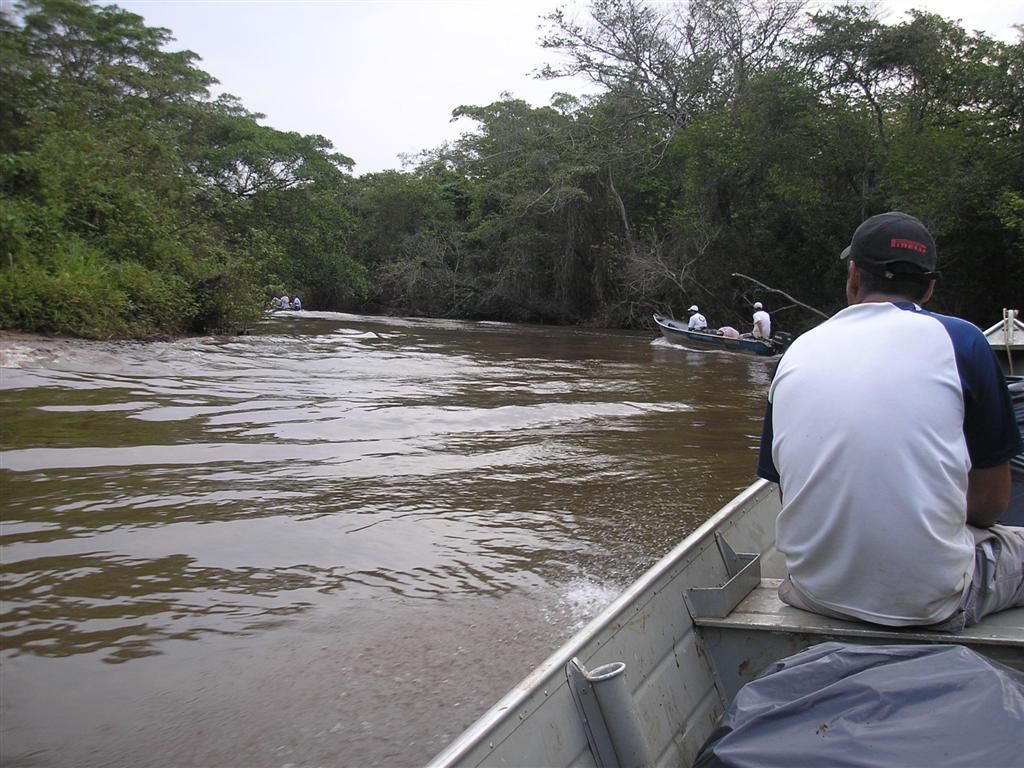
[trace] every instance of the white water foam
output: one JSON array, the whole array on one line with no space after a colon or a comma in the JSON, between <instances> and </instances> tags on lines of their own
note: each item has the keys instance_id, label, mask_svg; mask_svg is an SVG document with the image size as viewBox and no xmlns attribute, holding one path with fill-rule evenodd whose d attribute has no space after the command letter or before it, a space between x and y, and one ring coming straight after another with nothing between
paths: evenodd
<instances>
[{"instance_id":1,"label":"white water foam","mask_svg":"<svg viewBox=\"0 0 1024 768\"><path fill-rule=\"evenodd\" d=\"M584 577L575 579L566 584L560 598L559 608L563 616L571 619L574 631L582 628L622 593L624 585L592 581Z\"/></svg>"},{"instance_id":2,"label":"white water foam","mask_svg":"<svg viewBox=\"0 0 1024 768\"><path fill-rule=\"evenodd\" d=\"M21 368L26 364L30 364L39 358L38 350L31 345L17 342L5 341L0 345L0 366L7 368Z\"/></svg>"}]
</instances>

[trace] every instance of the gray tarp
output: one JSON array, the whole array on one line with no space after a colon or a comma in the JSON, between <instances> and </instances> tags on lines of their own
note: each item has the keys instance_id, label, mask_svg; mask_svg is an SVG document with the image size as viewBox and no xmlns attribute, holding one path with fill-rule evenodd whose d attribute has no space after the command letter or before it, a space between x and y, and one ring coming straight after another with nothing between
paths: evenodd
<instances>
[{"instance_id":1,"label":"gray tarp","mask_svg":"<svg viewBox=\"0 0 1024 768\"><path fill-rule=\"evenodd\" d=\"M781 660L739 691L722 720L701 751L695 764L698 768L755 768L811 766L885 768L919 766L934 768L1024 766L1024 675L960 645L862 645L828 642Z\"/></svg>"}]
</instances>

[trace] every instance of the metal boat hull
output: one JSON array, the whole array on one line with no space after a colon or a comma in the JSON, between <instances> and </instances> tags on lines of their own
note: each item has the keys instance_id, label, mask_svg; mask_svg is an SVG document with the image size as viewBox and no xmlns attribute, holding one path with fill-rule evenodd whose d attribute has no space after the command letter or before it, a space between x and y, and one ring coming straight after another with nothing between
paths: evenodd
<instances>
[{"instance_id":1,"label":"metal boat hull","mask_svg":"<svg viewBox=\"0 0 1024 768\"><path fill-rule=\"evenodd\" d=\"M910 629L896 630L831 619L779 604L774 588L785 575L784 560L775 547L774 530L780 502L777 486L759 479L673 549L578 634L543 662L431 762L428 768L466 768L470 766L613 766L631 764L660 767L691 765L737 691L774 661L826 640L866 643L960 643L998 660L1024 671L1024 608L997 614L956 636ZM642 742L643 759L622 760L619 748L604 752L622 715L602 725L602 708L586 704L595 692L580 678L579 669L599 671L621 666L619 713L629 711L631 742Z\"/></svg>"},{"instance_id":2,"label":"metal boat hull","mask_svg":"<svg viewBox=\"0 0 1024 768\"><path fill-rule=\"evenodd\" d=\"M732 338L702 331L691 331L683 324L655 313L654 319L665 339L671 343L711 350L722 350L740 352L762 356L778 355L781 351L774 343L748 338Z\"/></svg>"},{"instance_id":3,"label":"metal boat hull","mask_svg":"<svg viewBox=\"0 0 1024 768\"><path fill-rule=\"evenodd\" d=\"M773 487L762 481L753 485L704 524L638 580L591 623L532 672L432 762L431 766L585 766L595 764L564 668L574 657L591 669L607 661L624 661L627 686L634 692L634 703L656 765L690 765L728 703L717 686L710 659L698 639L698 631L682 599L687 586L723 583L729 576L716 543L716 533L725 536L736 551L764 553L763 563L781 562L774 550L774 519L779 508Z\"/></svg>"}]
</instances>

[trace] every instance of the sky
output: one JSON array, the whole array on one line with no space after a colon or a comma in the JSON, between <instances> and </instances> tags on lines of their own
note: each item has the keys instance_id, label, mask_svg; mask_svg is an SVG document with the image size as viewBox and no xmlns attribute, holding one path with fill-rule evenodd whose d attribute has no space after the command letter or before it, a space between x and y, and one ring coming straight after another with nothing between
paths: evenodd
<instances>
[{"instance_id":1,"label":"sky","mask_svg":"<svg viewBox=\"0 0 1024 768\"><path fill-rule=\"evenodd\" d=\"M541 17L562 4L584 19L587 3L552 0L118 0L116 5L144 17L146 25L170 28L175 40L171 50L189 49L201 57L198 66L221 82L215 91L235 94L248 110L266 115L262 122L277 129L325 136L337 151L353 159L357 175L402 167L402 157L437 147L474 127L470 121L451 121L451 112L460 105L486 105L500 99L505 91L536 106L548 105L552 93L563 91L580 95L592 89L581 80L537 80L530 75L546 63L558 64L558 55L539 46ZM882 19L896 21L911 6L962 21L963 26L1012 42L1018 39L1011 25L1024 22L1024 9L1010 0L882 0ZM810 0L813 7L826 7L838 0Z\"/></svg>"}]
</instances>

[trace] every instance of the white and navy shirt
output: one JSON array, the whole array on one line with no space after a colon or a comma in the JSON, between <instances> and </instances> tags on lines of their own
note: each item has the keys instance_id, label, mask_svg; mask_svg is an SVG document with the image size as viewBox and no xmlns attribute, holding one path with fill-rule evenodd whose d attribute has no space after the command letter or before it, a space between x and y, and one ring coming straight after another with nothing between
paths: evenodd
<instances>
[{"instance_id":1,"label":"white and navy shirt","mask_svg":"<svg viewBox=\"0 0 1024 768\"><path fill-rule=\"evenodd\" d=\"M707 326L707 322L705 316L698 312L694 312L689 318L688 327L689 330L706 330Z\"/></svg>"},{"instance_id":2,"label":"white and navy shirt","mask_svg":"<svg viewBox=\"0 0 1024 768\"><path fill-rule=\"evenodd\" d=\"M971 582L974 560L974 539L966 524L966 498L969 470L1000 465L1021 450L1021 436L1017 430L1005 380L993 352L980 330L964 320L931 313L911 303L857 303L795 340L780 361L769 392L758 466L759 476L780 483L783 506L777 521L777 546L785 556L791 583L815 602L846 615L893 626L935 623L951 616Z\"/></svg>"}]
</instances>

